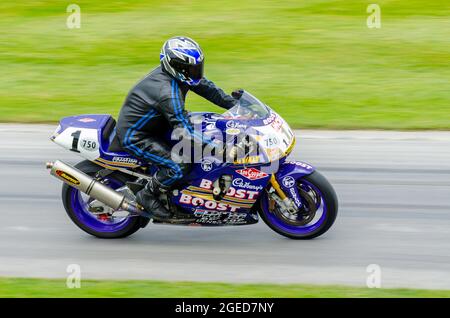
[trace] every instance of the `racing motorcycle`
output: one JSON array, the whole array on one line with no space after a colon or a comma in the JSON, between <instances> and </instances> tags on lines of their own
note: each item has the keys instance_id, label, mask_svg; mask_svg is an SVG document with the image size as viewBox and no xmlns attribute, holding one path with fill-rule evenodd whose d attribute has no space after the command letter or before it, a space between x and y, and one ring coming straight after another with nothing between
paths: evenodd
<instances>
[{"instance_id":1,"label":"racing motorcycle","mask_svg":"<svg viewBox=\"0 0 450 318\"><path fill-rule=\"evenodd\" d=\"M172 190L160 193L160 199L174 216L160 221L152 217L151 211L145 211L135 201L135 195L146 183L156 171L156 167L133 156L121 148L115 129L116 121L111 115L81 115L62 118L50 140L86 159L73 166L58 160L47 164L50 174L64 182L62 192L62 199L66 212L74 223L85 232L100 238L119 238L129 236L141 228L146 227L151 219L153 224L170 224L200 226L244 225L257 223L260 216L271 229L280 234L293 239L310 239L325 233L335 221L338 209L337 197L330 183L311 164L287 159L295 144L295 135L285 121L274 110L244 90L236 105L222 114L212 113L190 113L190 120L207 137L212 139L220 135L231 147L227 153L233 160L220 160L214 155L202 157L201 161L193 163L193 168Z\"/></svg>"}]
</instances>

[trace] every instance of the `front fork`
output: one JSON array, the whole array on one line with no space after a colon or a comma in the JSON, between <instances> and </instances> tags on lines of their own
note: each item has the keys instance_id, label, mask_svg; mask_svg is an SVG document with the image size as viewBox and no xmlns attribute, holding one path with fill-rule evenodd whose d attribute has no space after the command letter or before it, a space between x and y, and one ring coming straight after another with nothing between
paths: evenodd
<instances>
[{"instance_id":1,"label":"front fork","mask_svg":"<svg viewBox=\"0 0 450 318\"><path fill-rule=\"evenodd\" d=\"M297 213L302 206L301 200L295 198L299 198L298 192L297 192L295 180L293 185L291 186L289 191L289 195L287 195L280 185L275 175L276 174L272 174L270 179L270 183L275 191L271 196L273 200L285 209L290 213Z\"/></svg>"}]
</instances>

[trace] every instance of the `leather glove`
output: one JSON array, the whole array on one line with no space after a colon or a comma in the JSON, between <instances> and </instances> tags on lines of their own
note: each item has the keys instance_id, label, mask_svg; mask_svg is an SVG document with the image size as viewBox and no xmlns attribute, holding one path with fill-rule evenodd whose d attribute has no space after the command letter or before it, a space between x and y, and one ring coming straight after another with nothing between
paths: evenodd
<instances>
[{"instance_id":1,"label":"leather glove","mask_svg":"<svg viewBox=\"0 0 450 318\"><path fill-rule=\"evenodd\" d=\"M237 100L239 100L243 94L244 92L244 90L242 89L237 89L235 90L231 93L232 97L236 99Z\"/></svg>"}]
</instances>

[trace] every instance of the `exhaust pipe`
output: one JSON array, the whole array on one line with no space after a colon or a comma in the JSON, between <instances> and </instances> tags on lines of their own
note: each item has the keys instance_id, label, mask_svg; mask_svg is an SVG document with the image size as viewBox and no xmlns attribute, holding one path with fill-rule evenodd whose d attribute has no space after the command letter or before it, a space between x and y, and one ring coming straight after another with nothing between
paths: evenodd
<instances>
[{"instance_id":1,"label":"exhaust pipe","mask_svg":"<svg viewBox=\"0 0 450 318\"><path fill-rule=\"evenodd\" d=\"M58 160L54 162L48 162L45 167L50 170L50 174L58 179L71 186L116 210L125 210L132 213L148 217L149 214L144 211L140 206L131 202L123 195L104 185L90 176L75 168Z\"/></svg>"}]
</instances>

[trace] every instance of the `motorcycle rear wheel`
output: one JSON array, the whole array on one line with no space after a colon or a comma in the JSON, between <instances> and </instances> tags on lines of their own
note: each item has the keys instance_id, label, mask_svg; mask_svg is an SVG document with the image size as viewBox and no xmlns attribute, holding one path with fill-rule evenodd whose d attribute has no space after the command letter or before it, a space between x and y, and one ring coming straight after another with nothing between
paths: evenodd
<instances>
[{"instance_id":1,"label":"motorcycle rear wheel","mask_svg":"<svg viewBox=\"0 0 450 318\"><path fill-rule=\"evenodd\" d=\"M127 237L146 225L149 220L143 217L125 217L118 220L110 219L112 220L98 218L87 209L87 204L89 197L78 190L64 183L62 190L62 198L65 209L70 218L79 228L88 233L99 238L111 239L116 238L122 238ZM126 181L129 181L129 177L119 172L114 172L106 177L108 184L111 188L116 189L124 185ZM103 168L87 160L85 160L74 166L88 175L93 176Z\"/></svg>"}]
</instances>

